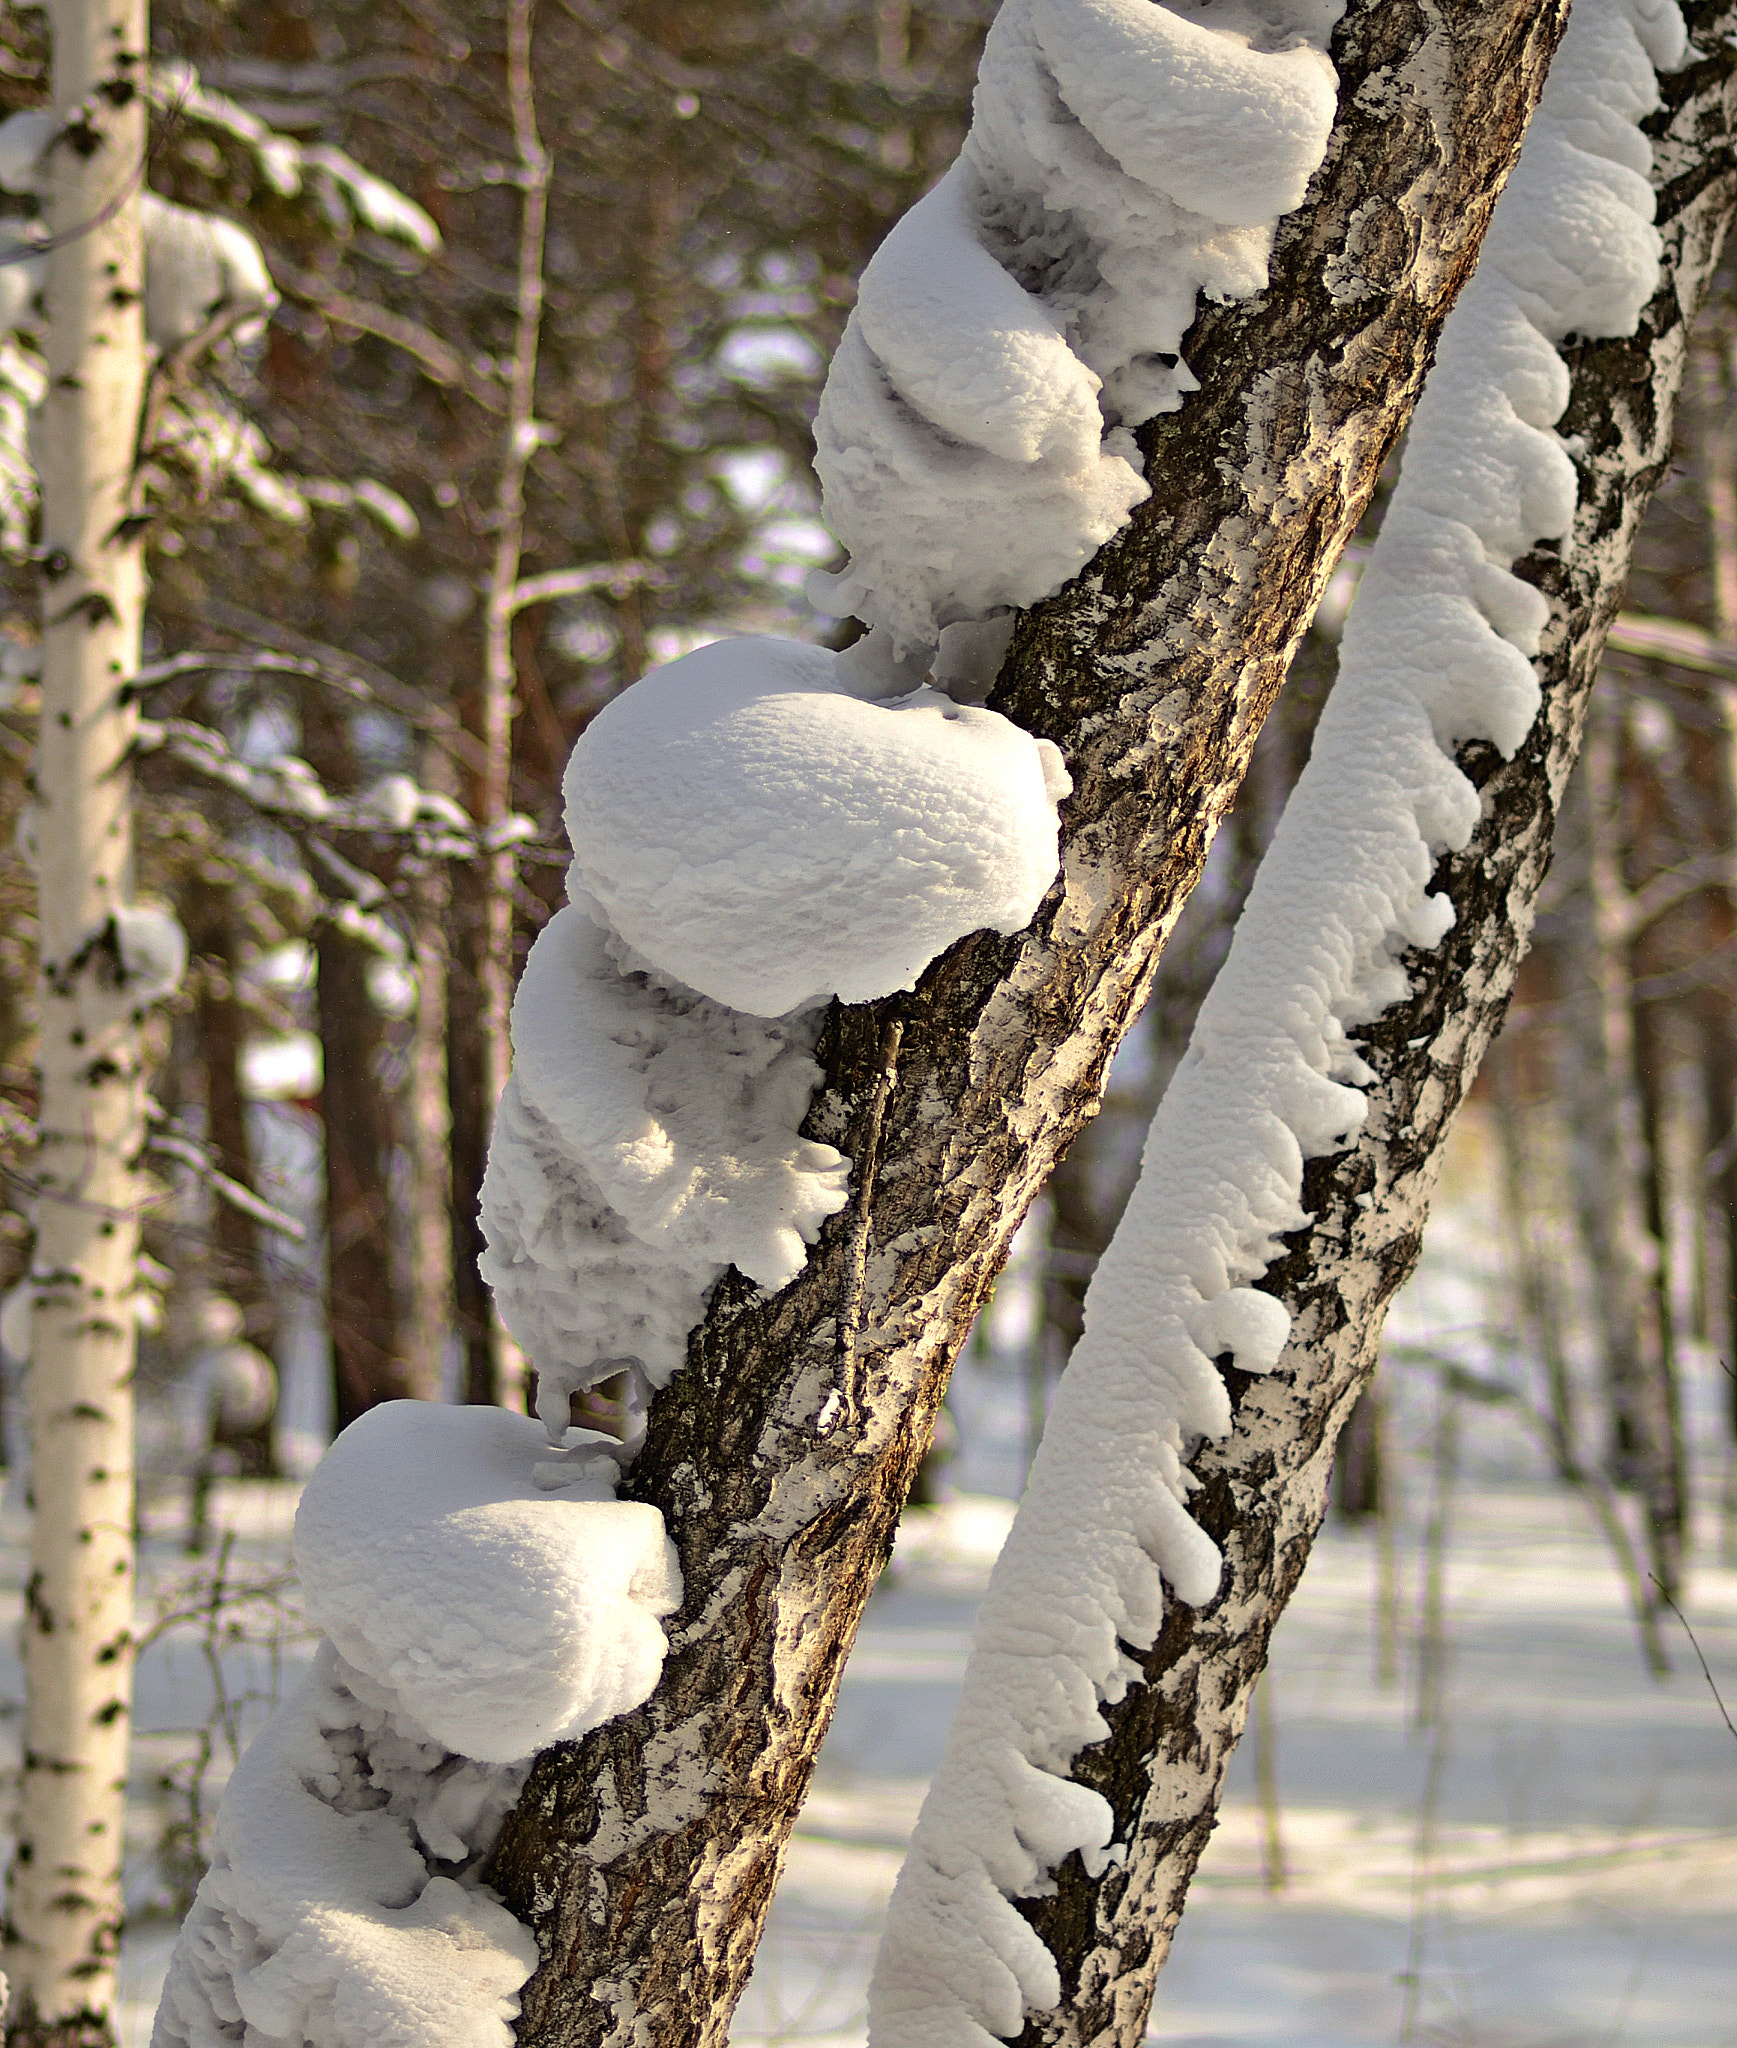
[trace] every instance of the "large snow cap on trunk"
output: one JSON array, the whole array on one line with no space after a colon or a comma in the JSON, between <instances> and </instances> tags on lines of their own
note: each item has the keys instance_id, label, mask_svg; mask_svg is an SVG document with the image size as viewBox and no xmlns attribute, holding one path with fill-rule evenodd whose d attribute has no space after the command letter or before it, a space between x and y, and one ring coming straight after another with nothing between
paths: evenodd
<instances>
[{"instance_id":1,"label":"large snow cap on trunk","mask_svg":"<svg viewBox=\"0 0 1737 2048\"><path fill-rule=\"evenodd\" d=\"M507 1411L394 1401L371 1410L342 1433L309 1480L296 1517L295 1552L310 1610L346 1660L445 1747L486 1763L516 1760L628 1711L654 1690L667 1646L658 1618L679 1603L680 1573L656 1508L613 1500L607 1484L582 1478L565 1485L542 1427Z\"/></svg>"},{"instance_id":2,"label":"large snow cap on trunk","mask_svg":"<svg viewBox=\"0 0 1737 2048\"><path fill-rule=\"evenodd\" d=\"M769 1018L832 995L857 1003L912 986L929 962L963 935L985 927L1011 933L1029 923L1057 871L1057 803L1070 787L1058 750L995 713L922 689L890 704L867 703L840 686L830 651L756 636L718 642L650 674L603 710L576 745L564 781L567 827L576 853L568 891L657 968L733 1009Z\"/></svg>"}]
</instances>

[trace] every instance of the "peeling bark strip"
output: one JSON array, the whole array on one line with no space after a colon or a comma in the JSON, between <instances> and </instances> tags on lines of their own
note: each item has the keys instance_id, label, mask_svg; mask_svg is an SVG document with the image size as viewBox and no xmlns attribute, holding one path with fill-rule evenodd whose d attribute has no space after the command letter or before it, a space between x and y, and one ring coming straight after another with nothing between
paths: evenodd
<instances>
[{"instance_id":1,"label":"peeling bark strip","mask_svg":"<svg viewBox=\"0 0 1737 2048\"><path fill-rule=\"evenodd\" d=\"M1061 745L1074 776L1061 891L1022 937L976 936L931 969L914 995L831 1014L819 1050L828 1080L807 1128L861 1161L879 1158L871 1193L829 1224L803 1275L771 1303L727 1277L679 1378L658 1399L627 1492L661 1507L681 1554L686 1590L659 1693L642 1709L540 1759L494 1858L490 1879L537 1935L543 1961L525 1994L524 2043L721 2043L748 1966L863 1603L878 1573L958 1346L1028 1204L1097 1098L1114 1045L1145 994L1158 950L1198 870L1314 601L1417 392L1441 318L1464 277L1538 91L1566 6L1537 0L1353 0L1335 36L1341 119L1307 206L1281 226L1267 295L1201 316L1187 348L1203 389L1142 432L1157 493L1075 586L1022 621L995 705ZM898 1024L896 1070L883 1051Z\"/></svg>"},{"instance_id":2,"label":"peeling bark strip","mask_svg":"<svg viewBox=\"0 0 1737 2048\"><path fill-rule=\"evenodd\" d=\"M1694 49L1716 53L1659 82L1665 105L1645 126L1654 143L1664 279L1634 338L1566 348L1573 393L1559 432L1582 439L1579 510L1569 539L1516 565L1553 603L1538 669L1545 699L1528 740L1510 763L1482 745L1461 757L1482 795L1483 820L1470 846L1440 863L1433 885L1452 896L1458 921L1438 950L1408 957L1415 992L1359 1041L1378 1077L1364 1134L1351 1150L1306 1165L1303 1202L1315 1219L1262 1282L1298 1319L1283 1362L1269 1379L1233 1374L1234 1435L1196 1456L1195 1516L1225 1550L1225 1591L1205 1612L1174 1605L1143 1664L1147 1683L1104 1712L1111 1736L1076 1759L1072 1775L1106 1795L1129 1850L1126 1867L1090 1880L1075 1857L1059 1872L1056 1896L1020 1906L1063 1967L1064 2001L1057 2013L1029 2016L1024 2044L1137 2043L1194 1867L1213 1827L1224 1770L1239 1737L1273 1624L1296 1586L1325 1509L1335 1438L1375 1363L1385 1308L1414 1266L1448 1128L1500 1023L1528 937L1560 798L1574 759L1607 630L1619 606L1639 520L1669 461L1673 408L1686 365L1690 325L1707 292L1737 197L1737 62L1726 39L1737 27L1737 7L1684 6Z\"/></svg>"},{"instance_id":3,"label":"peeling bark strip","mask_svg":"<svg viewBox=\"0 0 1737 2048\"><path fill-rule=\"evenodd\" d=\"M13 1990L8 2043L98 2044L111 2041L132 1665L132 1388L140 1157L145 1131L139 997L114 918L131 885L129 757L137 721L123 686L137 668L142 585L138 531L128 523L144 368L139 190L145 131L142 69L146 48L144 0L69 0L54 10L54 99L66 131L51 149L48 387L40 422L44 663L36 778L40 872L42 1080L30 1407L33 1497L23 1777L3 1955Z\"/></svg>"}]
</instances>

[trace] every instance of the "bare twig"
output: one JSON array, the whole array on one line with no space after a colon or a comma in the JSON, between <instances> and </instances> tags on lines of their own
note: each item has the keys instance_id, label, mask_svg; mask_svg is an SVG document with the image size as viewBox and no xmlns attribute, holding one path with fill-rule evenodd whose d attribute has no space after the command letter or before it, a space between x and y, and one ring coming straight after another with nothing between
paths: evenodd
<instances>
[{"instance_id":1,"label":"bare twig","mask_svg":"<svg viewBox=\"0 0 1737 2048\"><path fill-rule=\"evenodd\" d=\"M1737 1739L1737 1726L1727 1708L1696 1636L1677 1601L1650 1572L1649 1578L1656 1589L1662 1602L1676 1615L1694 1650L1710 1690L1729 1731Z\"/></svg>"},{"instance_id":2,"label":"bare twig","mask_svg":"<svg viewBox=\"0 0 1737 2048\"><path fill-rule=\"evenodd\" d=\"M361 678L346 670L307 656L279 653L262 648L234 652L214 651L187 651L141 667L126 687L134 694L193 674L219 672L269 673L291 675L327 684L359 703L373 702L374 694Z\"/></svg>"},{"instance_id":3,"label":"bare twig","mask_svg":"<svg viewBox=\"0 0 1737 2048\"><path fill-rule=\"evenodd\" d=\"M299 1244L306 1241L306 1227L301 1221L280 1210L225 1173L216 1164L207 1150L193 1140L170 1132L158 1131L147 1137L147 1149L185 1165L223 1202Z\"/></svg>"},{"instance_id":4,"label":"bare twig","mask_svg":"<svg viewBox=\"0 0 1737 2048\"><path fill-rule=\"evenodd\" d=\"M276 652L291 651L323 666L308 673L313 680L336 684L341 676L347 694L355 683L372 692L377 701L424 732L459 765L474 773L482 771L482 750L475 737L464 730L454 711L360 654L334 646L230 601L208 598L202 610L209 624Z\"/></svg>"},{"instance_id":5,"label":"bare twig","mask_svg":"<svg viewBox=\"0 0 1737 2048\"><path fill-rule=\"evenodd\" d=\"M1679 667L1722 676L1737 677L1737 647L1723 641L1706 629L1680 620L1624 611L1612 625L1607 642L1608 649L1621 654L1665 661Z\"/></svg>"},{"instance_id":6,"label":"bare twig","mask_svg":"<svg viewBox=\"0 0 1737 2048\"><path fill-rule=\"evenodd\" d=\"M511 703L514 679L511 640L512 617L522 606L520 571L524 522L524 486L528 466L544 437L535 415L535 388L544 294L543 262L551 165L538 133L531 63L531 35L535 0L508 0L508 93L517 160L515 177L521 196L514 345L507 390L506 424L493 518L495 546L485 597L483 707L486 794L483 823L491 823L496 810L505 810L510 785Z\"/></svg>"},{"instance_id":7,"label":"bare twig","mask_svg":"<svg viewBox=\"0 0 1737 2048\"><path fill-rule=\"evenodd\" d=\"M594 589L605 588L618 595L631 587L661 584L666 579L664 573L651 564L631 560L618 563L585 565L549 571L514 583L503 601L513 615L531 606L583 594Z\"/></svg>"},{"instance_id":8,"label":"bare twig","mask_svg":"<svg viewBox=\"0 0 1737 2048\"><path fill-rule=\"evenodd\" d=\"M314 274L297 271L279 260L274 261L273 277L288 298L310 307L331 322L383 340L410 357L429 380L445 388L459 388L485 411L502 412L505 395L497 378L459 353L428 327L377 304L335 290Z\"/></svg>"},{"instance_id":9,"label":"bare twig","mask_svg":"<svg viewBox=\"0 0 1737 2048\"><path fill-rule=\"evenodd\" d=\"M1603 1475L1572 1452L1566 1466L1559 1461L1563 1447L1552 1418L1538 1412L1513 1386L1471 1372L1451 1357L1427 1346L1393 1346L1392 1355L1410 1357L1443 1370L1450 1390L1486 1403L1508 1405L1551 1460L1561 1480L1583 1496L1605 1536L1629 1598L1646 1665L1654 1678L1667 1676L1671 1667L1657 1628L1656 1610L1645 1592L1645 1577L1613 1492Z\"/></svg>"}]
</instances>

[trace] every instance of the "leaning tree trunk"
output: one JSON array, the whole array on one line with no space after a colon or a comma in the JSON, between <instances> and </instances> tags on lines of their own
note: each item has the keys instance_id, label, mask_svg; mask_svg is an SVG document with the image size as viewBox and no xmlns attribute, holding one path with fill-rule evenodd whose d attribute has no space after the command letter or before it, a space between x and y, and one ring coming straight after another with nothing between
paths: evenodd
<instances>
[{"instance_id":1,"label":"leaning tree trunk","mask_svg":"<svg viewBox=\"0 0 1737 2048\"><path fill-rule=\"evenodd\" d=\"M1684 6L1699 61L1660 82L1665 107L1650 121L1664 253L1660 287L1632 338L1564 348L1573 392L1559 431L1579 445L1580 504L1570 537L1515 566L1552 601L1538 669L1544 700L1529 737L1510 762L1479 744L1461 758L1481 794L1483 818L1468 848L1443 860L1432 883L1452 898L1457 923L1435 952L1406 957L1414 993L1378 1020L1359 1048L1377 1075L1362 1136L1348 1152L1307 1163L1301 1200L1314 1219L1261 1284L1293 1312L1292 1338L1279 1371L1261 1380L1232 1373L1233 1436L1196 1456L1195 1516L1222 1547L1229 1570L1220 1599L1205 1611L1174 1606L1126 1701L1104 1709L1110 1739L1075 1761L1074 1775L1109 1797L1128 1863L1093 1881L1070 1858L1053 1897L1023 1907L1062 1965L1063 2006L1027 2026L1025 2043L1138 2042L1152 1988L1216 1811L1218 1793L1274 1623L1299 1579L1325 1504L1335 1436L1373 1365L1386 1305L1413 1267L1447 1129L1503 1016L1549 857L1551 836L1610 622L1619 606L1640 516L1670 461L1673 409L1686 364L1690 323L1706 294L1737 197L1737 7Z\"/></svg>"},{"instance_id":2,"label":"leaning tree trunk","mask_svg":"<svg viewBox=\"0 0 1737 2048\"><path fill-rule=\"evenodd\" d=\"M126 683L137 667L143 583L132 475L145 369L139 203L144 143L145 0L66 0L54 9L53 106L66 125L51 151L47 393L40 422L44 660L36 784L40 886L42 1077L30 1397L34 1518L26 1602L24 1768L3 1958L13 1986L8 2043L111 2043L131 1685L134 1313L145 1106L140 1004L115 920L132 885L129 762L136 720Z\"/></svg>"},{"instance_id":3,"label":"leaning tree trunk","mask_svg":"<svg viewBox=\"0 0 1737 2048\"><path fill-rule=\"evenodd\" d=\"M1062 747L1073 774L1061 883L1026 934L973 936L932 966L913 995L830 1013L819 1049L826 1080L805 1128L855 1160L853 1203L825 1229L802 1276L770 1303L726 1278L676 1380L657 1399L626 1490L662 1509L680 1553L685 1590L659 1692L643 1708L539 1759L488 1873L542 1950L519 2030L524 2043L711 2043L724 2039L851 1642L959 1345L1026 1208L1094 1100L1317 597L1419 388L1440 321L1464 277L1535 100L1566 8L1522 0L1454 0L1429 10L1352 0L1334 35L1341 119L1307 204L1282 225L1267 294L1201 315L1187 350L1202 389L1142 434L1158 493L1067 593L1021 621L994 703ZM1239 1503L1230 1609L1174 1615L1154 1658L1213 1654L1218 1669L1194 1680L1203 1764L1174 1795L1179 1824L1142 1838L1143 1889L1120 1880L1102 1901L1153 1959L1186 1871L1161 1871L1148 1846L1162 1841L1192 1869L1276 1606L1291 1586L1320 1512L1332 1431L1363 1375L1368 1324L1322 1353L1276 1444L1271 1423L1232 1444L1210 1497L1218 1524ZM1385 1212L1337 1208L1332 1162L1320 1162L1318 1210L1360 1229L1339 1265L1331 1225L1317 1226L1326 1285L1373 1304L1410 1266L1421 1198L1406 1181ZM1072 1984L1111 1941L1070 1865L1049 1937ZM1404 1171L1422 1177L1465 1062L1457 1038L1444 1079L1418 1116L1429 1141ZM1473 1050L1494 1025L1481 982L1467 988ZM1429 1069L1398 1041L1394 1084L1416 1092ZM1136 1971L1116 2025L1136 2029L1151 1982ZM1187 1713L1168 1688L1137 1694L1146 1713ZM1301 1505L1262 1490L1302 1465ZM1083 1993L1082 2038L1106 2038L1104 2016ZM1137 1772L1138 1736L1116 1751Z\"/></svg>"}]
</instances>

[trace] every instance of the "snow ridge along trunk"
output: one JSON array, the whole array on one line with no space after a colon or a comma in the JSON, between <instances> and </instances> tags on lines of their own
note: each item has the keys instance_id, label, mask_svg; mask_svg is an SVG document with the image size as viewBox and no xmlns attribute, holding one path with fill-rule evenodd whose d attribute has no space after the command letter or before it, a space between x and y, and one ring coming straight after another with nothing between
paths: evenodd
<instances>
[{"instance_id":1,"label":"snow ridge along trunk","mask_svg":"<svg viewBox=\"0 0 1737 2048\"><path fill-rule=\"evenodd\" d=\"M136 1264L146 1106L140 1036L155 971L138 958L139 931L126 910L131 878L129 757L137 718L126 686L137 666L143 581L132 481L145 368L139 206L145 138L145 0L62 0L53 9L55 110L64 124L51 155L48 390L40 422L44 660L36 791L39 858L42 1040L38 1218L30 1391L34 1517L25 1640L27 1698L18 1848L12 1870L4 1958L13 1988L8 2043L111 2043L132 1667L133 1382Z\"/></svg>"}]
</instances>

